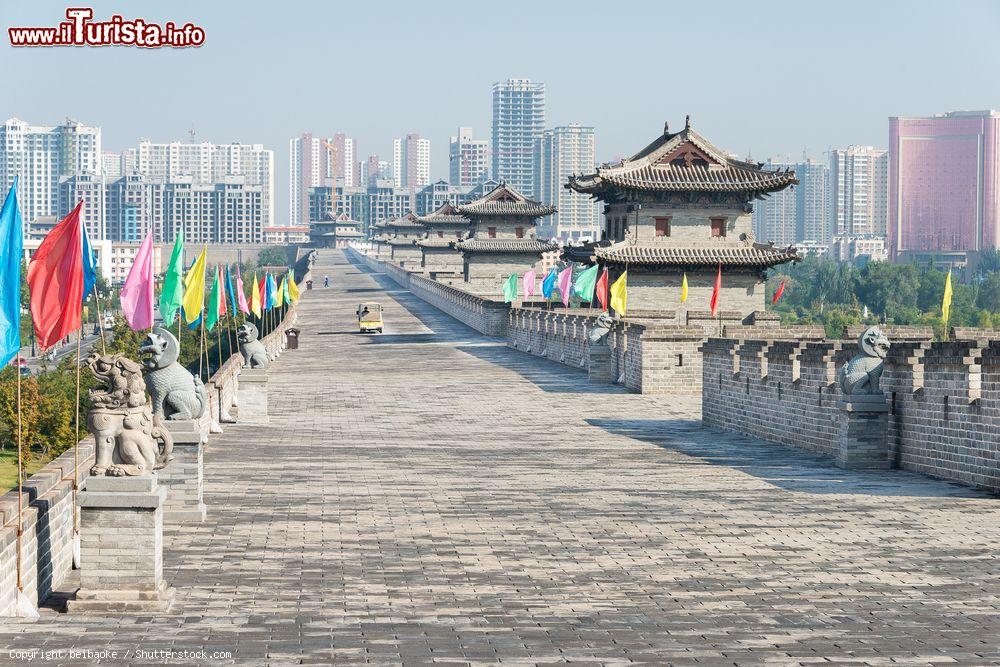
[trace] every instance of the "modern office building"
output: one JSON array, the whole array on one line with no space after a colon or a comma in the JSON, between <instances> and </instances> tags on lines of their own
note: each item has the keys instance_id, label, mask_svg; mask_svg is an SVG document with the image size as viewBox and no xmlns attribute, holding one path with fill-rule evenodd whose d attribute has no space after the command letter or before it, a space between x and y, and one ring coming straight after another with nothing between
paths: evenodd
<instances>
[{"instance_id":1,"label":"modern office building","mask_svg":"<svg viewBox=\"0 0 1000 667\"><path fill-rule=\"evenodd\" d=\"M231 176L218 183L198 183L192 178L179 177L164 186L163 205L164 214L163 229L163 238L172 240L182 229L186 242L194 244L242 244L263 242L263 189L258 185L247 185L243 176Z\"/></svg>"},{"instance_id":2,"label":"modern office building","mask_svg":"<svg viewBox=\"0 0 1000 667\"><path fill-rule=\"evenodd\" d=\"M793 170L798 183L753 203L753 216L754 232L759 242L773 242L777 245L827 245L831 240L830 219L830 204L828 192L829 169L826 163L808 157L796 163L771 159L766 164L767 170Z\"/></svg>"},{"instance_id":3,"label":"modern office building","mask_svg":"<svg viewBox=\"0 0 1000 667\"><path fill-rule=\"evenodd\" d=\"M555 213L541 218L537 227L539 238L548 239L556 238L569 243L599 240L599 209L596 200L588 195L571 190L565 187L569 177L593 172L596 165L595 128L572 124L545 130L536 145L537 166L536 185L535 189L541 202L555 207Z\"/></svg>"},{"instance_id":4,"label":"modern office building","mask_svg":"<svg viewBox=\"0 0 1000 667\"><path fill-rule=\"evenodd\" d=\"M888 151L868 146L851 146L846 149L832 151L830 155L830 209L832 235L852 236L885 235L887 222L888 173L889 161Z\"/></svg>"},{"instance_id":5,"label":"modern office building","mask_svg":"<svg viewBox=\"0 0 1000 667\"><path fill-rule=\"evenodd\" d=\"M424 187L430 183L430 141L412 132L403 138L395 138L393 144L393 179L396 187L406 187L416 189Z\"/></svg>"},{"instance_id":6,"label":"modern office building","mask_svg":"<svg viewBox=\"0 0 1000 667\"><path fill-rule=\"evenodd\" d=\"M153 230L155 243L167 243L173 240L164 236L163 223L164 219L163 200L165 188L162 180L147 179L137 174L129 174L108 183L105 192L105 206L109 237L121 243L141 242L149 231Z\"/></svg>"},{"instance_id":7,"label":"modern office building","mask_svg":"<svg viewBox=\"0 0 1000 667\"><path fill-rule=\"evenodd\" d=\"M458 127L458 135L450 137L449 152L449 182L452 186L461 187L470 187L487 180L489 176L489 144L487 140L473 139L472 127Z\"/></svg>"},{"instance_id":8,"label":"modern office building","mask_svg":"<svg viewBox=\"0 0 1000 667\"><path fill-rule=\"evenodd\" d=\"M71 210L78 201L63 201L61 197L85 196L83 213L91 239L104 238L103 197L93 195L103 178L103 155L101 145L101 129L67 118L61 125L49 126L31 125L17 118L10 118L0 126L0 189L5 195L16 175L20 175L18 186L18 197L26 234L30 234L37 218L58 218L61 211ZM71 185L62 185L69 179L75 179Z\"/></svg>"},{"instance_id":9,"label":"modern office building","mask_svg":"<svg viewBox=\"0 0 1000 667\"><path fill-rule=\"evenodd\" d=\"M967 261L972 253L1000 246L1000 111L957 111L929 117L893 117L889 119L889 152L891 157L888 236L890 257L895 260L930 259L944 265Z\"/></svg>"},{"instance_id":10,"label":"modern office building","mask_svg":"<svg viewBox=\"0 0 1000 667\"><path fill-rule=\"evenodd\" d=\"M494 84L492 94L492 179L509 184L523 196L530 198L537 197L536 186L536 144L545 129L545 84L525 79L510 79Z\"/></svg>"}]
</instances>

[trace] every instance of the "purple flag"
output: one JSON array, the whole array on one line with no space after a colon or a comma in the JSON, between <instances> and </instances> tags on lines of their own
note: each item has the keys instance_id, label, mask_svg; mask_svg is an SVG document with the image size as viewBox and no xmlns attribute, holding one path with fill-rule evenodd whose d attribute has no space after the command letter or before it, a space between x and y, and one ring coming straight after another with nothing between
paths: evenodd
<instances>
[{"instance_id":1,"label":"purple flag","mask_svg":"<svg viewBox=\"0 0 1000 667\"><path fill-rule=\"evenodd\" d=\"M558 282L558 287L563 300L564 307L568 307L570 298L573 272L573 267L571 263L566 269L559 273Z\"/></svg>"},{"instance_id":2,"label":"purple flag","mask_svg":"<svg viewBox=\"0 0 1000 667\"><path fill-rule=\"evenodd\" d=\"M127 321L133 330L138 331L151 328L153 324L154 292L155 277L153 267L153 246L152 231L150 231L140 246L120 294L121 305Z\"/></svg>"}]
</instances>

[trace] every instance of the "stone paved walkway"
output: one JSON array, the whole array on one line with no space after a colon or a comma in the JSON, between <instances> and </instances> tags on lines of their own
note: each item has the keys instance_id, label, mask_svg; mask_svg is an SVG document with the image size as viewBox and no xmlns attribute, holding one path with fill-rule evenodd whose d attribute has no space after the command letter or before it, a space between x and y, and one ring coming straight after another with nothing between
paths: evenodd
<instances>
[{"instance_id":1,"label":"stone paved walkway","mask_svg":"<svg viewBox=\"0 0 1000 667\"><path fill-rule=\"evenodd\" d=\"M309 291L301 303L302 348L283 355L271 373L271 424L265 427L231 426L206 451L206 523L165 532L166 576L179 592L172 614L156 618L85 618L46 611L40 623L0 625L0 663L9 648L153 649L230 651L236 664L448 663L721 664L848 662L1000 664L1000 500L907 473L865 474L837 470L828 461L779 446L702 429L693 401L642 396L587 384L585 373L515 351L470 330L336 252L326 251L316 271L331 274L332 288ZM363 299L385 304L385 335L355 334L354 308Z\"/></svg>"}]
</instances>

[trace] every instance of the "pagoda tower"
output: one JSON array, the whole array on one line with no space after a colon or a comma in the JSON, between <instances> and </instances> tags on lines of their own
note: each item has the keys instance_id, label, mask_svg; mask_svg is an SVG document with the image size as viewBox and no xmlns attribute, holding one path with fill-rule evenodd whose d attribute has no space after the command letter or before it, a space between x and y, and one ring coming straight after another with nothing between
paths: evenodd
<instances>
[{"instance_id":1,"label":"pagoda tower","mask_svg":"<svg viewBox=\"0 0 1000 667\"><path fill-rule=\"evenodd\" d=\"M418 216L416 220L424 226L425 236L416 242L422 253L421 266L425 271L439 273L463 273L463 260L462 253L454 247L454 243L465 239L469 232L470 224L469 219L461 215L451 203L445 203L435 211L425 216Z\"/></svg>"},{"instance_id":2,"label":"pagoda tower","mask_svg":"<svg viewBox=\"0 0 1000 667\"><path fill-rule=\"evenodd\" d=\"M453 243L462 254L464 280L472 290L484 293L496 293L502 281L513 273L521 274L538 264L543 253L559 249L558 244L538 240L536 236L537 219L555 212L556 208L527 198L507 185L502 183L477 200L456 206L456 210L471 222L472 233L467 239Z\"/></svg>"},{"instance_id":3,"label":"pagoda tower","mask_svg":"<svg viewBox=\"0 0 1000 667\"><path fill-rule=\"evenodd\" d=\"M311 223L310 232L310 240L312 244L318 247L346 248L350 242L364 239L364 233L359 230L361 223L352 219L345 213L341 213L334 218Z\"/></svg>"},{"instance_id":4,"label":"pagoda tower","mask_svg":"<svg viewBox=\"0 0 1000 667\"><path fill-rule=\"evenodd\" d=\"M391 251L391 249L387 242L391 235L386 228L387 221L383 220L371 225L369 232L372 244L374 245L375 254L376 258L384 258L388 256Z\"/></svg>"},{"instance_id":5,"label":"pagoda tower","mask_svg":"<svg viewBox=\"0 0 1000 667\"><path fill-rule=\"evenodd\" d=\"M628 312L676 310L678 323L704 323L720 264L722 276L719 310L734 318L765 309L765 275L767 268L802 259L794 247L780 248L755 241L751 217L753 201L798 183L792 170L766 171L761 164L734 159L692 129L688 118L682 131L671 134L665 124L663 134L632 157L617 164L600 166L594 174L570 177L565 187L604 201L604 225L601 242L564 250L563 258L610 267L611 280L628 269ZM686 273L689 290L687 300L681 303L681 284Z\"/></svg>"},{"instance_id":6,"label":"pagoda tower","mask_svg":"<svg viewBox=\"0 0 1000 667\"><path fill-rule=\"evenodd\" d=\"M402 265L419 265L422 256L420 250L416 245L416 241L421 237L424 229L412 212L408 212L405 216L387 221L384 228L389 234L389 238L385 241L391 250L389 259Z\"/></svg>"}]
</instances>

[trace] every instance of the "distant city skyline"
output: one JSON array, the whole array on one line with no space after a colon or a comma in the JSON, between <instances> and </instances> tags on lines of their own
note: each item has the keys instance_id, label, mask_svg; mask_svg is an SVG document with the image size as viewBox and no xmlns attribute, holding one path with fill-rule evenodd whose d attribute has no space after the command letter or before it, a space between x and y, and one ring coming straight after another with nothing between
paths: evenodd
<instances>
[{"instance_id":1,"label":"distant city skyline","mask_svg":"<svg viewBox=\"0 0 1000 667\"><path fill-rule=\"evenodd\" d=\"M604 5L581 0L566 4L507 1L503 12L507 17L530 16L538 31L520 34L531 46L510 48L508 31L487 19L493 9L456 2L439 2L432 13L420 4L396 3L377 11L369 6L303 2L285 11L228 2L206 3L183 0L136 9L135 3L94 1L95 17L139 13L151 21L193 20L206 29L206 43L198 49L146 50L122 47L17 50L0 39L0 57L6 66L2 118L15 116L34 124L59 124L66 115L103 128L104 150L122 151L146 136L157 142L185 141L193 125L197 141L259 143L275 151L277 222L287 222L288 140L304 132L343 132L357 140L360 155L392 156L392 139L413 131L431 140L431 180L448 179L448 140L458 126L473 126L484 139L490 126L490 89L495 82L518 77L546 82L547 128L577 122L597 129L599 162L629 155L642 147L653 128L681 124L686 113L724 148L762 161L776 155L821 157L826 149L858 144L887 148L889 116L923 116L955 110L1000 108L1000 89L994 84L1000 53L984 47L1000 34L1000 5L988 2L962 2L943 10L934 2L880 3L728 3L723 7L621 1L610 14ZM663 40L667 24L697 26L711 33L716 48L700 49L681 60L641 56L646 46ZM50 25L62 18L67 4L43 0L0 4L0 25ZM462 38L475 47L475 57L455 59L451 41L412 38L432 33L440 16L463 15ZM365 74L404 63L414 72L425 72L441 85L386 85L385 77ZM329 57L330 28L337 22L338 53L366 53L365 68L337 66ZM129 94L110 94L81 71L108 72L128 84ZM825 51L814 48L820 25L825 33L838 34L842 48ZM784 101L763 78L794 83ZM734 76L734 63L753 59L754 77ZM436 76L437 63L447 63L447 77Z\"/></svg>"}]
</instances>

